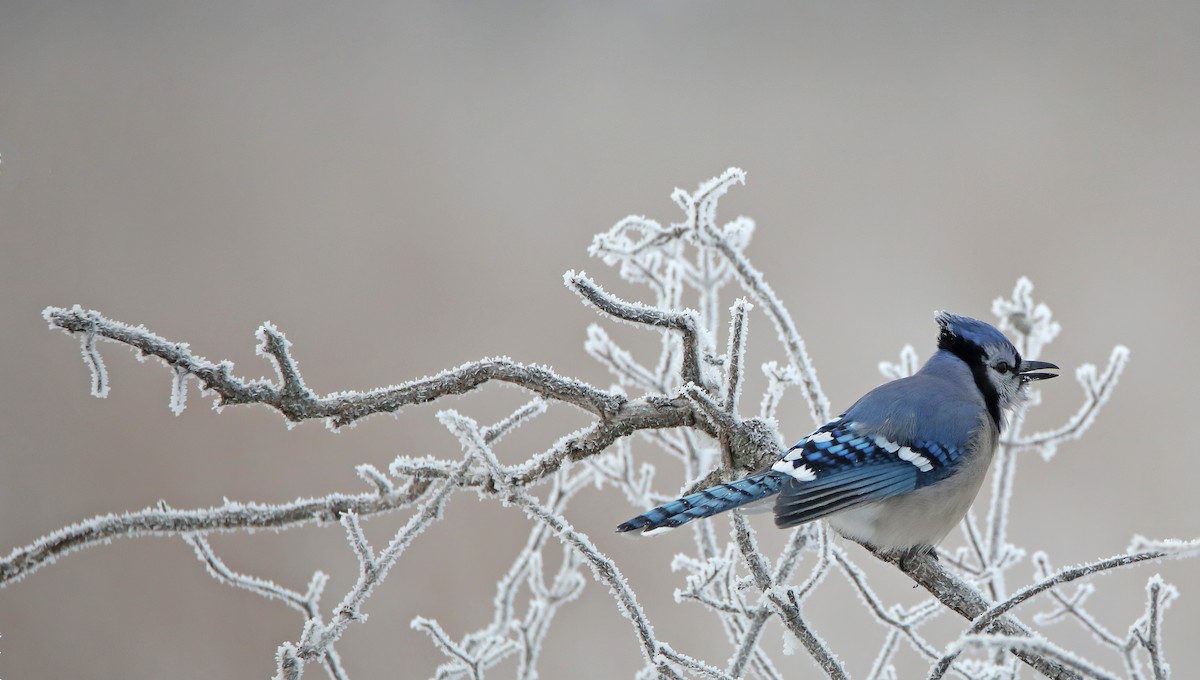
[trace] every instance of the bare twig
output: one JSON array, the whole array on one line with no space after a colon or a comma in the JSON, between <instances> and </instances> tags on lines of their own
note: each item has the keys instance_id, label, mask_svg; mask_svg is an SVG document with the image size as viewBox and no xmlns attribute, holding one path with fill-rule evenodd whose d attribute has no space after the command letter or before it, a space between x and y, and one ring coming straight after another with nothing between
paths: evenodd
<instances>
[{"instance_id":1,"label":"bare twig","mask_svg":"<svg viewBox=\"0 0 1200 680\"><path fill-rule=\"evenodd\" d=\"M708 343L701 336L701 329L693 311L672 311L624 301L608 293L583 272L568 271L564 275L564 282L568 287L602 312L615 318L636 324L663 328L679 332L683 342L683 356L682 377L684 381L707 386L702 369L701 355Z\"/></svg>"},{"instance_id":2,"label":"bare twig","mask_svg":"<svg viewBox=\"0 0 1200 680\"><path fill-rule=\"evenodd\" d=\"M417 536L431 524L441 518L443 509L451 494L458 486L473 460L473 455L468 452L454 475L438 485L418 510L377 555L371 548L354 513L342 513L342 522L359 563L359 576L355 584L335 609L328 625L313 620L307 625L296 649L299 658L309 660L322 657L327 649L340 637L352 622L364 620L360 609L376 587L382 582L401 555Z\"/></svg>"},{"instance_id":3,"label":"bare twig","mask_svg":"<svg viewBox=\"0 0 1200 680\"><path fill-rule=\"evenodd\" d=\"M1095 365L1086 364L1077 369L1076 376L1085 393L1085 400L1078 411L1062 426L1053 430L1019 438L1013 441L1014 445L1024 448L1043 448L1052 452L1054 447L1063 442L1078 438L1091 426L1102 407L1107 402L1128 362L1130 353L1129 348L1119 345L1112 350L1105 370L1097 377ZM1049 454L1043 453L1048 459Z\"/></svg>"},{"instance_id":4,"label":"bare twig","mask_svg":"<svg viewBox=\"0 0 1200 680\"><path fill-rule=\"evenodd\" d=\"M845 669L824 641L809 625L801 613L795 591L781 592L758 548L754 533L740 511L734 511L733 519L735 530L736 541L745 559L756 586L765 596L788 629L793 633L827 676L836 680L845 680L849 677Z\"/></svg>"},{"instance_id":5,"label":"bare twig","mask_svg":"<svg viewBox=\"0 0 1200 680\"><path fill-rule=\"evenodd\" d=\"M304 594L278 585L273 582L233 571L217 556L205 538L200 535L184 535L184 540L192 546L198 557L206 566L210 574L219 582L248 591L269 599L279 600L303 614L306 621L321 625L322 619L319 609L320 598L329 577L321 571L315 572ZM347 676L340 659L331 643L324 651L323 657L327 672L332 680L346 680Z\"/></svg>"},{"instance_id":6,"label":"bare twig","mask_svg":"<svg viewBox=\"0 0 1200 680\"><path fill-rule=\"evenodd\" d=\"M632 622L647 663L658 668L661 673L673 675L674 671L661 660L665 658L684 664L691 670L703 669L709 677L725 679L730 678L717 669L667 648L659 642L634 593L616 565L595 546L586 535L578 532L559 514L552 512L516 484L508 481L501 488L501 493L511 502L521 508L533 518L546 524L559 539L576 549L591 568L596 578L611 589L623 614ZM497 480L510 480L513 472L503 467L479 434L478 428L473 421L452 411L444 411L439 415L443 422L458 438L470 455L478 455Z\"/></svg>"},{"instance_id":7,"label":"bare twig","mask_svg":"<svg viewBox=\"0 0 1200 680\"><path fill-rule=\"evenodd\" d=\"M739 298L730 309L731 318L727 352L727 363L725 384L724 403L725 409L731 413L737 414L743 380L747 317L753 307L746 299Z\"/></svg>"},{"instance_id":8,"label":"bare twig","mask_svg":"<svg viewBox=\"0 0 1200 680\"><path fill-rule=\"evenodd\" d=\"M246 381L232 375L233 365L229 362L214 363L191 353L187 345L171 342L141 327L135 327L105 318L101 313L76 307L69 309L49 307L42 314L51 325L70 333L84 333L130 346L145 355L157 357L173 368L196 377L205 388L218 394L218 405L263 404L279 410L288 420L324 419L335 429L355 422L369 415L396 411L406 406L430 402L441 397L466 393L491 380L513 383L547 398L571 404L603 418L616 417L628 401L624 396L559 376L545 367L520 364L504 358L485 359L402 385L362 392L341 392L319 397L304 386L283 334L267 323L260 330L260 353L273 359L280 379L279 386L263 380Z\"/></svg>"},{"instance_id":9,"label":"bare twig","mask_svg":"<svg viewBox=\"0 0 1200 680\"><path fill-rule=\"evenodd\" d=\"M1130 555L1121 555L1080 566L1062 570L1039 582L1022 589L1003 602L990 606L988 610L977 616L964 635L973 636L988 630L1001 616L1020 604L1046 590L1090 575L1164 557L1168 554L1163 551L1153 551ZM958 655L957 649L941 657L931 670L929 680L938 680L943 677L950 665Z\"/></svg>"},{"instance_id":10,"label":"bare twig","mask_svg":"<svg viewBox=\"0 0 1200 680\"><path fill-rule=\"evenodd\" d=\"M429 485L418 483L391 496L382 496L376 492L352 495L334 494L314 499L301 499L282 505L228 502L222 506L188 510L163 510L155 506L131 513L101 515L56 531L28 545L15 549L0 562L0 587L19 580L58 558L78 550L108 542L115 538L155 535L162 536L254 529L286 529L306 524L336 522L342 514L350 512L363 516L389 512L409 506L425 494Z\"/></svg>"},{"instance_id":11,"label":"bare twig","mask_svg":"<svg viewBox=\"0 0 1200 680\"><path fill-rule=\"evenodd\" d=\"M1056 646L1041 638L1005 635L976 635L963 638L959 644L959 648L969 646L987 648L1012 649L1017 656L1032 655L1054 663L1069 671L1075 677L1089 677L1098 680L1117 680L1117 676L1086 661L1078 656Z\"/></svg>"},{"instance_id":12,"label":"bare twig","mask_svg":"<svg viewBox=\"0 0 1200 680\"><path fill-rule=\"evenodd\" d=\"M993 606L979 591L941 566L938 562L927 555L905 557L873 550L865 545L878 558L895 565L945 605L969 620L973 620ZM1080 677L1078 673L1054 658L1040 656L1034 648L1018 647L1013 652L1024 662L1048 678L1076 680ZM993 624L995 631L1002 636L1029 637L1034 634L1029 628L1009 616L1001 616Z\"/></svg>"}]
</instances>

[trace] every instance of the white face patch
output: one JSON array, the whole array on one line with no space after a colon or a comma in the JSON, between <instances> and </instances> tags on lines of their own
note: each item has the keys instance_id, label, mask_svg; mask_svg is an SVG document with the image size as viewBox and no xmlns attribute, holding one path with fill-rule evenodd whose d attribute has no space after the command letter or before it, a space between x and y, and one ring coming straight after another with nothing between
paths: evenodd
<instances>
[{"instance_id":1,"label":"white face patch","mask_svg":"<svg viewBox=\"0 0 1200 680\"><path fill-rule=\"evenodd\" d=\"M1020 404L1026 396L1022 388L1024 383L1016 371L1018 361L1009 349L993 346L987 348L984 358L987 378L997 394L999 405L1002 410L1008 410ZM1008 371L1002 374L995 370L995 366L1002 361L1006 363L1011 367Z\"/></svg>"},{"instance_id":2,"label":"white face patch","mask_svg":"<svg viewBox=\"0 0 1200 680\"><path fill-rule=\"evenodd\" d=\"M773 471L780 472L791 476L800 481L812 481L816 479L815 473L805 465L795 466L792 460L785 458L775 463L772 467Z\"/></svg>"}]
</instances>

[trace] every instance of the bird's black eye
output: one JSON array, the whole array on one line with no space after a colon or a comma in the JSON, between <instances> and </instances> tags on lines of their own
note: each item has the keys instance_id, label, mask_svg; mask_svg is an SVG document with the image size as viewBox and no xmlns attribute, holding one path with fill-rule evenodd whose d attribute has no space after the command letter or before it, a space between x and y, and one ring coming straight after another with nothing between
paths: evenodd
<instances>
[{"instance_id":1,"label":"bird's black eye","mask_svg":"<svg viewBox=\"0 0 1200 680\"><path fill-rule=\"evenodd\" d=\"M994 366L995 370L1001 374L1007 374L1011 368L1007 362L1001 362Z\"/></svg>"}]
</instances>

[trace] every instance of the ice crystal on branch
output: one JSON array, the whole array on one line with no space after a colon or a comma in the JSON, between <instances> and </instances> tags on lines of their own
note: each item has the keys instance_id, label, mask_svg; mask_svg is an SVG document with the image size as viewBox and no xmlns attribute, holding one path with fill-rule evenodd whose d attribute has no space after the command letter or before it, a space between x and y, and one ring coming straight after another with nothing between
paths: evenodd
<instances>
[{"instance_id":1,"label":"ice crystal on branch","mask_svg":"<svg viewBox=\"0 0 1200 680\"><path fill-rule=\"evenodd\" d=\"M895 363L884 361L879 362L878 367L881 374L888 380L896 380L914 375L919 368L919 359L915 349L911 344L907 344L902 349L899 356L899 362Z\"/></svg>"},{"instance_id":2,"label":"ice crystal on branch","mask_svg":"<svg viewBox=\"0 0 1200 680\"><path fill-rule=\"evenodd\" d=\"M999 329L1006 331L1011 331L1017 339L1016 344L1025 359L1036 359L1040 357L1042 348L1053 341L1061 331L1061 325L1052 319L1051 311L1045 303L1034 303L1032 296L1033 284L1027 277L1019 277L1010 299L998 298L993 302L992 311L999 321Z\"/></svg>"},{"instance_id":3,"label":"ice crystal on branch","mask_svg":"<svg viewBox=\"0 0 1200 680\"><path fill-rule=\"evenodd\" d=\"M593 582L612 596L615 614L627 618L631 635L611 644L641 658L641 678L779 679L817 672L831 678L849 678L845 658L872 658L869 680L897 680L903 653L927 663L929 678L1011 679L1025 666L1051 678L1116 677L1079 650L1065 650L1013 615L1017 607L1037 597L1043 607L1028 618L1043 629L1072 620L1092 634L1098 649L1116 653L1129 677L1162 679L1169 673L1162 636L1166 610L1180 593L1156 575L1146 581L1144 612L1122 633L1114 633L1086 609L1096 573L1200 553L1198 541L1136 539L1127 552L1072 568L1054 569L1048 552L1019 547L1009 535L1008 517L1019 463L1031 449L1048 460L1060 445L1083 436L1109 398L1128 362L1129 350L1116 345L1103 371L1084 363L1075 372L1084 394L1079 410L1062 426L1029 436L1021 431L1030 402L1013 415L997 456L983 522L972 512L963 522L963 545L942 547L939 559L867 553L835 541L821 522L791 530L779 555L767 555L741 511L688 525L693 548L672 558L677 605L717 619L729 647L696 651L687 639L667 642L654 627L625 575L632 570L667 570L654 560L620 565L570 521L571 502L583 488L596 487L640 509L772 463L784 445L777 423L788 389L799 388L813 422L824 423L832 413L793 315L746 254L756 225L746 216L718 222L719 199L747 178L736 167L692 190L671 193L683 220L667 224L642 216L629 216L596 236L588 252L643 292L643 300L618 298L583 272L566 271L565 286L602 317L585 330L584 350L611 373L617 387L604 390L542 366L489 357L396 385L320 395L306 386L288 338L269 321L257 329L257 354L273 366L274 380L239 379L231 362L215 363L193 353L188 345L78 307L45 309L48 324L77 337L95 397L107 396L110 384L97 341L118 343L161 361L171 370L171 411L183 414L190 379L214 397L214 407L260 404L278 411L289 425L314 418L336 429L377 413L390 413L504 382L530 393L530 401L488 427L452 410L437 413L462 456L398 456L385 472L367 463L354 468L367 489L274 505L227 501L219 507L179 510L164 503L135 512L95 517L47 535L0 560L0 586L8 585L71 552L117 539L150 535L182 537L217 582L284 603L305 617L293 641L282 641L275 653L277 678L299 679L307 664L318 664L335 680L349 677L335 644L357 624L365 623L377 588L397 562L419 549L418 535L435 527L452 497L465 490L529 521L524 543L511 546L511 565L497 578L491 618L456 640L438 623L438 612L416 612L411 622L445 658L434 677L480 679L514 656L517 678L533 679L556 615ZM322 611L321 596L329 578L318 570L304 592L236 571L219 558L206 537L217 532L285 529L309 523L340 525L358 567L355 580L336 605ZM844 580L882 632L883 643L871 654L861 642L839 651L806 616L807 599L831 577ZM1062 331L1046 304L1033 300L1033 284L1022 276L1009 297L995 300L992 311L1026 358L1036 358ZM554 404L568 404L594 419L513 465L501 464L492 445ZM765 316L776 330L774 356L760 367L767 381L754 416L746 417L746 354L752 316ZM929 594L918 602L870 581L858 562L870 554L899 568ZM657 334L657 355L639 356L621 346L604 328L614 320ZM879 369L888 380L912 375L919 368L916 350L906 344L895 362L880 362ZM407 513L407 521L386 541L368 535L367 519L391 512ZM1014 590L1006 582L1031 553L1037 581ZM787 660L776 661L762 643L767 629L783 630ZM949 639L926 624L953 615L966 619ZM808 430L789 412L788 430Z\"/></svg>"}]
</instances>

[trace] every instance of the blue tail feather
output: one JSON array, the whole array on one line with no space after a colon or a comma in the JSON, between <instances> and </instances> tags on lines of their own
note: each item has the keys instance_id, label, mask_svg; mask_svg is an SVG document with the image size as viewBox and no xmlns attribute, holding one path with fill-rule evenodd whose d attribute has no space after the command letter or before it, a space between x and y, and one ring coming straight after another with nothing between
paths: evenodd
<instances>
[{"instance_id":1,"label":"blue tail feather","mask_svg":"<svg viewBox=\"0 0 1200 680\"><path fill-rule=\"evenodd\" d=\"M709 516L769 497L779 492L782 486L790 477L783 473L767 471L732 482L715 486L665 504L640 515L618 526L617 532L640 530L647 532L657 529L677 527L692 520Z\"/></svg>"}]
</instances>

